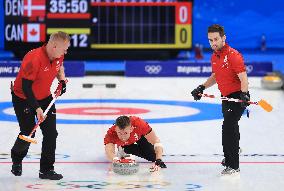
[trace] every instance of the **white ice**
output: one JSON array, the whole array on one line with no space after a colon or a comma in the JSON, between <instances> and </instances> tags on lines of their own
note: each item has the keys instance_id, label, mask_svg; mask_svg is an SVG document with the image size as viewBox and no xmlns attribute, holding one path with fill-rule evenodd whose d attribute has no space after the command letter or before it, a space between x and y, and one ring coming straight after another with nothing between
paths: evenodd
<instances>
[{"instance_id":1,"label":"white ice","mask_svg":"<svg viewBox=\"0 0 284 191\"><path fill-rule=\"evenodd\" d=\"M278 191L284 189L284 151L283 142L284 132L283 128L284 118L284 92L280 90L265 90L261 88L260 82L261 78L249 78L251 98L256 101L263 99L267 100L274 108L273 112L268 113L259 106L250 106L251 113L249 118L243 116L240 122L240 128L241 136L240 145L243 151L240 157L240 178L224 178L220 176L222 155L221 131L222 119L194 121L195 122L157 123L150 124L163 143L166 156L163 158L169 168L153 173L148 172L151 164L142 159L138 159L140 166L139 172L135 175L125 176L115 174L109 170L112 165L105 159L103 141L104 135L111 124L56 124L59 134L57 143L55 171L63 174L64 178L58 181L41 180L38 178L39 160L41 149L41 130L37 131L36 137L40 144L31 145L28 155L23 162L23 173L21 177L16 177L10 173L11 165L10 150L20 129L16 121L11 122L0 119L0 190L7 191L51 190L56 191L70 190L74 191L83 190L156 190L201 191ZM100 77L70 78L67 87L67 93L60 97L61 100L110 99L153 100L194 102L190 94L191 90L204 81L207 78L142 78L108 77ZM193 114L200 112L194 108L164 105L136 103L98 103L86 104L57 104L57 109L82 106L87 107L129 107L146 109L151 111L137 116L150 119ZM90 120L94 119L101 120L114 120L117 115L102 115L83 116L63 114L58 113L58 119ZM1 78L0 104L11 100L9 85L12 78ZM116 83L117 87L113 89L102 86L95 86L90 89L82 89L82 83ZM220 104L220 100L216 100L208 98L202 98L201 103L213 103ZM220 95L218 90L216 86L205 91L210 94ZM12 108L8 108L3 112L9 116L15 115ZM51 88L55 88L56 84Z\"/></svg>"}]
</instances>

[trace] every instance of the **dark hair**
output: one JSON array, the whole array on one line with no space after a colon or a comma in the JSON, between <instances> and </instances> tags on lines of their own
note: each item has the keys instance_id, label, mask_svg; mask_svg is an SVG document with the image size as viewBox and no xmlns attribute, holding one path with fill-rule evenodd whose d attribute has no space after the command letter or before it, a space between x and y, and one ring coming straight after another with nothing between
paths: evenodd
<instances>
[{"instance_id":1,"label":"dark hair","mask_svg":"<svg viewBox=\"0 0 284 191\"><path fill-rule=\"evenodd\" d=\"M214 24L208 27L208 33L218 32L222 38L225 34L224 27L220 25L216 24Z\"/></svg>"},{"instance_id":2,"label":"dark hair","mask_svg":"<svg viewBox=\"0 0 284 191\"><path fill-rule=\"evenodd\" d=\"M121 116L117 118L115 122L115 125L119 127L119 129L125 129L126 126L130 125L130 118L127 116Z\"/></svg>"}]
</instances>

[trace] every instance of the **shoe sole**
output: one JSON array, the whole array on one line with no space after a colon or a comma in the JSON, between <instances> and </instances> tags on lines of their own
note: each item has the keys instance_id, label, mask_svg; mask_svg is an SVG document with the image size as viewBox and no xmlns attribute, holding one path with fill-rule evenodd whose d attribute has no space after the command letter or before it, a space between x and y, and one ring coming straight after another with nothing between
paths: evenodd
<instances>
[{"instance_id":1,"label":"shoe sole","mask_svg":"<svg viewBox=\"0 0 284 191\"><path fill-rule=\"evenodd\" d=\"M60 180L64 177L58 178L49 178L45 176L39 176L40 179L53 180Z\"/></svg>"},{"instance_id":2,"label":"shoe sole","mask_svg":"<svg viewBox=\"0 0 284 191\"><path fill-rule=\"evenodd\" d=\"M16 176L21 176L22 174L23 173L19 174L16 174L12 172L13 175Z\"/></svg>"},{"instance_id":3,"label":"shoe sole","mask_svg":"<svg viewBox=\"0 0 284 191\"><path fill-rule=\"evenodd\" d=\"M22 172L18 173L15 172L11 170L11 173L15 176L21 176L22 174Z\"/></svg>"},{"instance_id":4,"label":"shoe sole","mask_svg":"<svg viewBox=\"0 0 284 191\"><path fill-rule=\"evenodd\" d=\"M238 172L239 173L229 174L221 174L221 178L227 179L225 178L231 179L229 178L236 179L240 178L240 173Z\"/></svg>"}]
</instances>

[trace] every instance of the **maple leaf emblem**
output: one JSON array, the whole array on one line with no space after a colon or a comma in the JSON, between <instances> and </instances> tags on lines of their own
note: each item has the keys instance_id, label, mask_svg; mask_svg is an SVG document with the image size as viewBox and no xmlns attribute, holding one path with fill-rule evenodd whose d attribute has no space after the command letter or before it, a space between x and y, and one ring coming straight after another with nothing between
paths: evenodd
<instances>
[{"instance_id":1,"label":"maple leaf emblem","mask_svg":"<svg viewBox=\"0 0 284 191\"><path fill-rule=\"evenodd\" d=\"M31 36L33 36L37 35L38 32L33 28L30 32L29 32Z\"/></svg>"}]
</instances>

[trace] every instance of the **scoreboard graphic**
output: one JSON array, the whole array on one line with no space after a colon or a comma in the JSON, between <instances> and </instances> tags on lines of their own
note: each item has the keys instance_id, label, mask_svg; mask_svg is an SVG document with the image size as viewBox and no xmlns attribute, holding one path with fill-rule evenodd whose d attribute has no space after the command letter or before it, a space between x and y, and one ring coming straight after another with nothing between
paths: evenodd
<instances>
[{"instance_id":1,"label":"scoreboard graphic","mask_svg":"<svg viewBox=\"0 0 284 191\"><path fill-rule=\"evenodd\" d=\"M188 0L184 1L172 0L73 0L4 0L5 16L5 49L9 50L22 49L28 49L39 46L48 39L49 35L54 32L61 31L67 32L71 37L71 49L75 50L94 49L98 50L103 49L171 49L188 49L192 47L192 1Z\"/></svg>"}]
</instances>

